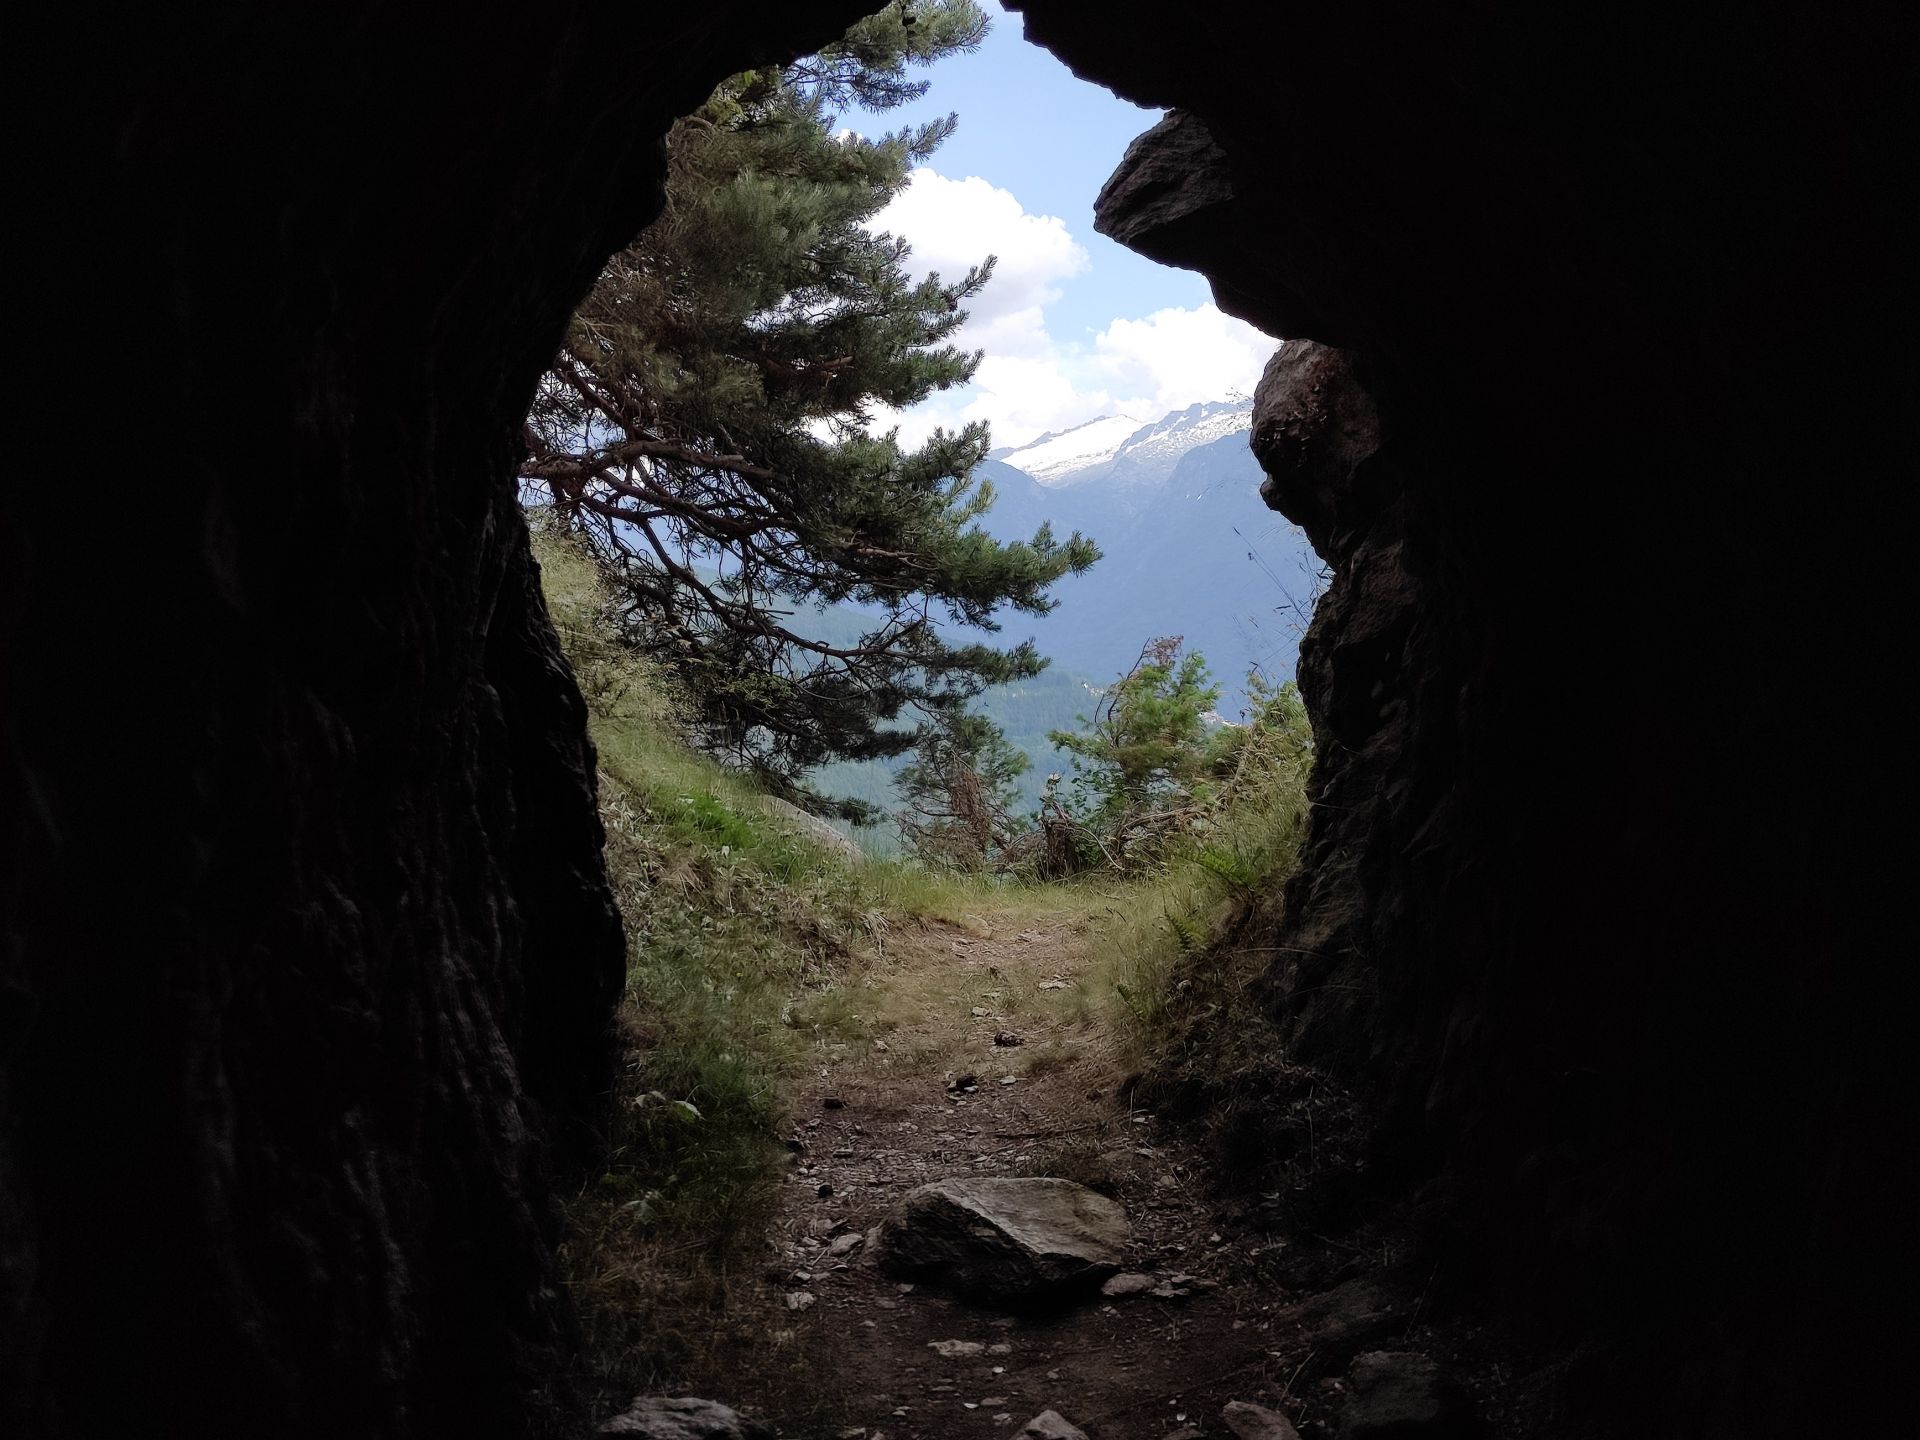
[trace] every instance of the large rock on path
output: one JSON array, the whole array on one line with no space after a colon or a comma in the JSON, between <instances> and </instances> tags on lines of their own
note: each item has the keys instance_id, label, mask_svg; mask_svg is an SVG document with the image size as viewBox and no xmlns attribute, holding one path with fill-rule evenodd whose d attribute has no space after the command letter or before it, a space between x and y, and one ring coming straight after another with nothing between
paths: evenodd
<instances>
[{"instance_id":1,"label":"large rock on path","mask_svg":"<svg viewBox=\"0 0 1920 1440\"><path fill-rule=\"evenodd\" d=\"M1018 1431L1009 1440L1089 1440L1085 1433L1056 1411L1049 1409L1033 1417Z\"/></svg>"},{"instance_id":2,"label":"large rock on path","mask_svg":"<svg viewBox=\"0 0 1920 1440\"><path fill-rule=\"evenodd\" d=\"M631 1437L635 1440L771 1440L772 1432L724 1405L712 1401L690 1397L653 1397L637 1397L626 1411L602 1424L600 1436Z\"/></svg>"},{"instance_id":3,"label":"large rock on path","mask_svg":"<svg viewBox=\"0 0 1920 1440\"><path fill-rule=\"evenodd\" d=\"M1234 1401L1224 1406L1221 1419L1239 1440L1300 1440L1298 1432L1286 1416L1267 1407L1249 1402Z\"/></svg>"},{"instance_id":4,"label":"large rock on path","mask_svg":"<svg viewBox=\"0 0 1920 1440\"><path fill-rule=\"evenodd\" d=\"M877 1229L872 1253L888 1273L939 1283L972 1298L1003 1303L1042 1300L1089 1288L1118 1271L1132 1234L1123 1208L1115 1202L1075 1182L1049 1178L953 1178L926 1184L908 1193Z\"/></svg>"}]
</instances>

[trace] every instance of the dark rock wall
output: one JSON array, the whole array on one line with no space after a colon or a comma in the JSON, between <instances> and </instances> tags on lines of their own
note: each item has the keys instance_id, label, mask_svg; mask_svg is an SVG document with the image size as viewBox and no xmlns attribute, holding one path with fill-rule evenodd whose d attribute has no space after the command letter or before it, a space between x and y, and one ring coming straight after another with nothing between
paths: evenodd
<instances>
[{"instance_id":1,"label":"dark rock wall","mask_svg":"<svg viewBox=\"0 0 1920 1440\"><path fill-rule=\"evenodd\" d=\"M829 36L861 7L736 3L665 12L647 5L41 7L9 18L9 228L31 259L10 269L12 462L0 532L0 1431L10 1435L512 1435L568 1426L569 1323L552 1274L552 1186L587 1159L608 1082L624 949L601 863L585 715L548 623L511 486L520 423L538 371L598 264L654 211L664 128L730 69Z\"/></svg>"},{"instance_id":2,"label":"dark rock wall","mask_svg":"<svg viewBox=\"0 0 1920 1440\"><path fill-rule=\"evenodd\" d=\"M1365 1085L1384 1108L1381 1159L1469 1244L1505 1299L1609 1340L1618 1365L1603 1383L1655 1432L1772 1433L1872 1407L1897 1366L1882 1369L1912 1251L1904 1170L1913 1132L1904 1037L1913 1016L1902 843L1914 793L1904 673L1913 595L1911 167L1913 16L1885 5L1817 17L1784 7L1565 11L1516 5L1211 7L1208 22L1155 29L1153 43L1054 0L1024 0L1030 33L1088 77L1181 112L1135 145L1101 199L1099 227L1148 254L1205 271L1221 305L1303 345L1268 370L1255 435L1274 503L1305 525L1337 573L1300 658L1319 741L1315 816L1300 874L1245 938L1279 948L1268 991L1299 1057Z\"/></svg>"},{"instance_id":3,"label":"dark rock wall","mask_svg":"<svg viewBox=\"0 0 1920 1440\"><path fill-rule=\"evenodd\" d=\"M10 1434L510 1435L568 1423L566 1317L552 1287L547 1175L590 1147L621 949L599 865L581 713L538 602L508 480L529 387L597 262L648 218L667 121L752 55L818 42L860 5L723 5L38 7L9 17L9 231L32 259L9 268L13 472L0 513L0 1426ZM1654 1429L1781 1429L1854 1344L1827 1418L1897 1372L1869 1350L1903 1272L1883 1238L1902 1217L1909 878L1879 823L1911 814L1910 712L1902 709L1911 560L1910 13L1890 4L1811 10L1214 4L1190 16L1027 0L1033 33L1088 76L1199 119L1154 183L1206 178L1128 242L1208 271L1223 304L1279 333L1342 347L1322 379L1355 429L1335 446L1283 375L1264 398L1277 498L1323 536L1340 578L1303 658L1322 738L1321 811L1274 941L1309 953L1272 982L1302 1055L1372 1084L1413 1175L1434 1177L1516 1295L1647 1332L1648 1363L1682 1372Z\"/></svg>"}]
</instances>

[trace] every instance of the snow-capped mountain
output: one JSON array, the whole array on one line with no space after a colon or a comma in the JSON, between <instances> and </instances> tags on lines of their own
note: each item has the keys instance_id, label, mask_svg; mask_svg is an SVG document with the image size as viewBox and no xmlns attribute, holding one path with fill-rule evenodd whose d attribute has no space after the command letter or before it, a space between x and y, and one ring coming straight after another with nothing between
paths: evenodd
<instances>
[{"instance_id":1,"label":"snow-capped mountain","mask_svg":"<svg viewBox=\"0 0 1920 1440\"><path fill-rule=\"evenodd\" d=\"M1227 690L1222 710L1237 710L1247 668L1257 664L1272 679L1289 676L1318 564L1302 533L1260 500L1261 472L1248 445L1252 402L1237 397L1187 407L1147 424L1113 416L1000 453L975 473L993 486L997 499L982 524L1002 541L1029 538L1043 521L1060 537L1077 530L1098 543L1104 556L1087 576L1066 578L1054 590L1061 605L1051 615L1009 619L1009 633L1033 636L1062 669L1103 680L1124 670L1148 639L1176 633L1205 655ZM1049 469L1044 478L1027 467L1035 462Z\"/></svg>"},{"instance_id":2,"label":"snow-capped mountain","mask_svg":"<svg viewBox=\"0 0 1920 1440\"><path fill-rule=\"evenodd\" d=\"M993 458L1020 470L1048 488L1100 484L1129 489L1156 485L1170 477L1183 456L1193 450L1251 428L1251 400L1239 396L1225 401L1198 403L1146 424L1126 415L1105 416L1062 432L1051 432L1023 446L993 451Z\"/></svg>"},{"instance_id":3,"label":"snow-capped mountain","mask_svg":"<svg viewBox=\"0 0 1920 1440\"><path fill-rule=\"evenodd\" d=\"M1135 431L1118 449L1105 476L1095 478L1132 485L1155 483L1170 479L1182 459L1192 451L1250 430L1252 405L1250 398L1237 397L1224 401L1195 404Z\"/></svg>"},{"instance_id":4,"label":"snow-capped mountain","mask_svg":"<svg viewBox=\"0 0 1920 1440\"><path fill-rule=\"evenodd\" d=\"M1074 483L1077 477L1110 462L1132 436L1143 427L1137 418L1121 415L1101 417L1061 432L1049 432L1023 446L993 451L991 456L1020 470L1042 484L1050 486Z\"/></svg>"}]
</instances>

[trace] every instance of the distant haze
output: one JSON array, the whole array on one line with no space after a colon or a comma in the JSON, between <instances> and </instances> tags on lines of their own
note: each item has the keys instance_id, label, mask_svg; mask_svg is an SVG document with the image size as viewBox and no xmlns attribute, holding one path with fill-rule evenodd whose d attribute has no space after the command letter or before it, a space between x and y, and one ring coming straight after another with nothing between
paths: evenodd
<instances>
[{"instance_id":1,"label":"distant haze","mask_svg":"<svg viewBox=\"0 0 1920 1440\"><path fill-rule=\"evenodd\" d=\"M1248 447L1252 404L1241 398L1191 405L1145 425L1126 417L1110 417L1000 453L977 472L994 485L999 498L983 524L997 539L1026 539L1045 520L1061 535L1077 529L1100 543L1105 555L1089 574L1057 584L1058 609L1037 621L1021 616L1006 622L1011 638L1030 633L1058 666L1103 681L1122 671L1151 637L1178 634L1206 656L1216 678L1224 682L1223 712L1238 714L1250 666L1274 681L1292 677L1299 636L1320 564L1299 529L1264 505L1258 491L1263 476Z\"/></svg>"}]
</instances>

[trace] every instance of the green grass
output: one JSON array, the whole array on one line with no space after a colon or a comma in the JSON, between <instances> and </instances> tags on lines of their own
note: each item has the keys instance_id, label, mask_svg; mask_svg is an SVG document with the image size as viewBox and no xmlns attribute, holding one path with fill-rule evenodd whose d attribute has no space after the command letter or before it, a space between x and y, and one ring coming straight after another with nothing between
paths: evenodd
<instances>
[{"instance_id":1,"label":"green grass","mask_svg":"<svg viewBox=\"0 0 1920 1440\"><path fill-rule=\"evenodd\" d=\"M1105 892L1104 960L1091 985L1129 1025L1137 1061L1150 1070L1212 1069L1225 1078L1251 1058L1228 1052L1242 1033L1264 1045L1270 1036L1269 1023L1249 989L1269 965L1271 954L1236 942L1248 912L1274 902L1294 868L1308 817L1304 786L1307 755L1284 750L1249 755L1209 829L1180 842L1153 876Z\"/></svg>"},{"instance_id":2,"label":"green grass","mask_svg":"<svg viewBox=\"0 0 1920 1440\"><path fill-rule=\"evenodd\" d=\"M565 1261L596 1365L636 1391L747 1359L717 1353L738 1338L717 1323L737 1285L752 1273L787 1158L781 1082L819 1044L870 1042L896 1022L879 1015L859 982L895 927L935 916L965 925L967 912L998 897L995 882L927 873L906 862L851 861L772 808L751 777L728 772L687 745L685 711L664 679L615 642L603 616L606 595L590 562L556 536L535 534L550 609L585 696L597 749L609 871L628 934L628 976L620 1017L630 1056L617 1095L614 1146L606 1173L573 1200Z\"/></svg>"}]
</instances>

